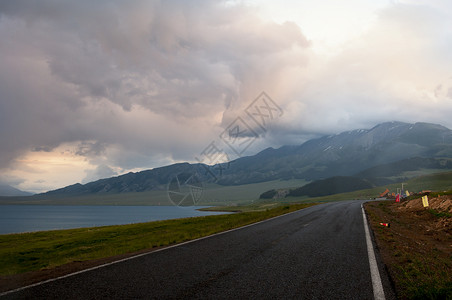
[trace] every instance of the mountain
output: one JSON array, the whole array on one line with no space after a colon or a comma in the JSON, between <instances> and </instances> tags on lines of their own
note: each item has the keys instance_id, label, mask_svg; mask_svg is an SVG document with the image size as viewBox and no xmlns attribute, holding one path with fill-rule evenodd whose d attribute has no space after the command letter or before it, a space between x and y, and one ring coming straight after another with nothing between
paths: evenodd
<instances>
[{"instance_id":1,"label":"mountain","mask_svg":"<svg viewBox=\"0 0 452 300\"><path fill-rule=\"evenodd\" d=\"M297 178L311 180L316 180L336 176L352 176L364 170L383 164L387 164L416 157L425 158L452 158L452 131L445 127L439 125L424 123L409 124L398 122L390 122L377 125L371 129L360 129L310 140L300 146L284 146L278 149L268 148L254 156L241 158L234 161L229 169L225 171L219 182L224 185L240 184L271 180Z\"/></svg>"},{"instance_id":2,"label":"mountain","mask_svg":"<svg viewBox=\"0 0 452 300\"><path fill-rule=\"evenodd\" d=\"M0 183L0 196L28 196L32 195L31 193L25 192L8 185Z\"/></svg>"},{"instance_id":3,"label":"mountain","mask_svg":"<svg viewBox=\"0 0 452 300\"><path fill-rule=\"evenodd\" d=\"M283 146L277 149L271 148L266 149L255 155L239 158L222 167L219 176L212 177L210 171L217 166L198 164L181 163L136 173L131 173L84 184L76 184L60 189L48 192L44 195L78 195L135 192L154 190L165 190L176 175L185 174L187 178L191 174L197 174L198 181L209 182L214 181L221 185L238 185L284 179L305 179L311 181L338 176L353 176L365 178L372 178L371 183L388 181L388 177L398 176L403 177L405 171L414 171L425 168L434 169L452 169L452 164L449 160L452 156L452 131L443 126L427 123L420 123L412 124L397 122L381 123L371 129L360 129L310 140L300 145Z\"/></svg>"},{"instance_id":4,"label":"mountain","mask_svg":"<svg viewBox=\"0 0 452 300\"><path fill-rule=\"evenodd\" d=\"M94 181L83 185L79 183L45 193L40 195L45 195L50 196L59 195L78 196L92 194L112 194L134 192L141 192L153 190L166 190L169 183L176 175L183 177L187 177L183 174L199 174L199 181L204 181L208 178L204 175L206 166L201 164L180 163L172 165L153 169L135 173L131 172L120 176Z\"/></svg>"},{"instance_id":5,"label":"mountain","mask_svg":"<svg viewBox=\"0 0 452 300\"><path fill-rule=\"evenodd\" d=\"M370 168L355 174L356 177L372 179L373 182L380 180L391 177L398 181L403 181L406 177L407 172L421 170L425 169L438 170L448 170L452 169L452 159L448 158L428 158L414 157L412 158L406 159L391 163L379 165L375 167Z\"/></svg>"}]
</instances>

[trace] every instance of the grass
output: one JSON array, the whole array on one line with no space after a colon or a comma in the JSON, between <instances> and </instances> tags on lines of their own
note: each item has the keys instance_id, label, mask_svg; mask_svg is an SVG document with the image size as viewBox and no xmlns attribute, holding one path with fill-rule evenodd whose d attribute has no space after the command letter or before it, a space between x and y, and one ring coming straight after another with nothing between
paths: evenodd
<instances>
[{"instance_id":1,"label":"grass","mask_svg":"<svg viewBox=\"0 0 452 300\"><path fill-rule=\"evenodd\" d=\"M411 191L415 192L419 192L423 190L432 190L437 191L452 190L452 172L443 172L441 173L437 173L429 175L420 176L415 178L408 181L406 187Z\"/></svg>"},{"instance_id":2,"label":"grass","mask_svg":"<svg viewBox=\"0 0 452 300\"><path fill-rule=\"evenodd\" d=\"M451 262L432 255L428 257L422 257L415 253L410 253L404 252L399 254L402 259L406 262L395 267L398 270L396 279L399 283L401 287L401 297L407 299L452 299L452 281L449 280L450 273L440 268L445 265L450 265Z\"/></svg>"},{"instance_id":3,"label":"grass","mask_svg":"<svg viewBox=\"0 0 452 300\"><path fill-rule=\"evenodd\" d=\"M161 186L161 190L142 192L115 194L90 195L69 197L49 196L15 197L0 197L0 205L12 205L17 204L24 205L28 204L35 205L149 205L153 206L162 205L173 205L169 200L165 186ZM213 205L217 206L250 204L254 200L258 200L260 194L269 189L289 188L300 187L308 182L300 179L293 179L291 180L277 180L265 182L234 186L223 186L216 184L208 183L204 185L203 193L202 197L197 205Z\"/></svg>"},{"instance_id":4,"label":"grass","mask_svg":"<svg viewBox=\"0 0 452 300\"><path fill-rule=\"evenodd\" d=\"M285 201L308 202L310 201L315 202L325 202L356 199L372 199L378 197L387 187L391 193L397 191L397 188L401 188L401 183L395 183L373 188L338 194L312 198L304 197L288 197L283 200ZM443 191L452 190L452 172L442 172L418 177L405 181L404 182L404 189L408 190L411 192L420 192L423 190L432 190Z\"/></svg>"},{"instance_id":5,"label":"grass","mask_svg":"<svg viewBox=\"0 0 452 300\"><path fill-rule=\"evenodd\" d=\"M161 186L163 190L134 193L93 195L61 198L61 197L38 196L30 197L0 197L0 205L26 204L47 205L174 205L169 201L165 186ZM198 205L212 205L217 206L240 205L248 205L254 202L263 202L258 197L264 192L273 189L283 189L296 188L305 185L308 181L297 179L290 180L279 180L236 186L224 186L208 183L204 187L203 195ZM271 201L279 201L284 203L317 202L325 202L355 199L370 199L376 197L387 188L392 192L396 192L401 186L400 182L399 183L368 189L322 197L310 198L306 196L302 197L287 197L283 199ZM452 172L443 172L418 177L405 181L405 188L412 192L419 192L423 190L452 190Z\"/></svg>"},{"instance_id":6,"label":"grass","mask_svg":"<svg viewBox=\"0 0 452 300\"><path fill-rule=\"evenodd\" d=\"M440 218L444 217L448 218L452 217L452 214L448 213L449 212L441 211L442 212L432 209L427 209L428 212L436 217Z\"/></svg>"},{"instance_id":7,"label":"grass","mask_svg":"<svg viewBox=\"0 0 452 300\"><path fill-rule=\"evenodd\" d=\"M123 254L136 252L141 250L183 242L230 229L239 227L290 212L308 207L315 204L295 204L293 205L285 205L259 211L253 211L234 214L208 216L125 225L51 231L47 231L28 233L0 235L0 275L10 275L39 270L45 268L52 268L72 262L98 259Z\"/></svg>"},{"instance_id":8,"label":"grass","mask_svg":"<svg viewBox=\"0 0 452 300\"><path fill-rule=\"evenodd\" d=\"M218 206L202 208L201 207L200 211L205 211L228 212L250 212L265 211L271 209L278 208L276 207L286 206L292 204L289 202L285 203L281 202L272 202L275 200L261 200L258 202L246 205L226 206Z\"/></svg>"}]
</instances>

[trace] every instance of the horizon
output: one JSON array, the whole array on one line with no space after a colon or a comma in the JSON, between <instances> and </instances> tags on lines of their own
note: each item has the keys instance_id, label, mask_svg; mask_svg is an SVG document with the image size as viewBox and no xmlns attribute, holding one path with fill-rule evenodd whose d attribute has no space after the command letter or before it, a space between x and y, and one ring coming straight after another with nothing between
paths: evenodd
<instances>
[{"instance_id":1,"label":"horizon","mask_svg":"<svg viewBox=\"0 0 452 300\"><path fill-rule=\"evenodd\" d=\"M382 0L374 1L347 0L339 4L332 0L299 2L290 0L274 3L270 1L166 1L162 3L152 1L99 3L44 0L38 5L25 1L0 3L0 59L3 66L0 77L0 182L25 191L39 193L67 186L183 162L205 162L207 153L222 154L221 160L232 160L257 153L267 148L301 144L312 138L360 129L369 129L379 124L395 120L408 123L425 122L452 128L452 4L447 1Z\"/></svg>"},{"instance_id":2,"label":"horizon","mask_svg":"<svg viewBox=\"0 0 452 300\"><path fill-rule=\"evenodd\" d=\"M173 165L182 164L192 164L190 165L202 164L202 162L192 161L191 162L185 161L181 161L179 162L175 162L171 164L158 166L152 168L135 171L131 171L121 174L117 174L113 176L101 178L88 182L84 183L78 182L72 183L66 186L58 187L55 189L38 193L34 193L33 195L36 195L56 190L68 187L68 186L81 185L87 184L91 182L95 182L99 180L120 177L127 174L132 173L138 173L155 169L169 167ZM409 123L397 121L387 121L389 122L380 123L370 128L358 128L351 130L338 133L336 134L344 134L349 132L358 131L369 131L379 126L384 124L399 123L409 125L424 124L435 125L444 127L442 124L431 123L421 122ZM230 161L231 162L244 157L254 156L268 149L279 149L283 147L289 146L300 146L309 141L331 136L332 135L320 135L320 136L309 139L304 142L300 144L292 144L280 145L276 147L269 147L261 149L254 153L249 153L249 155L241 156L243 157L238 157ZM447 129L450 130L450 128L445 127Z\"/></svg>"}]
</instances>

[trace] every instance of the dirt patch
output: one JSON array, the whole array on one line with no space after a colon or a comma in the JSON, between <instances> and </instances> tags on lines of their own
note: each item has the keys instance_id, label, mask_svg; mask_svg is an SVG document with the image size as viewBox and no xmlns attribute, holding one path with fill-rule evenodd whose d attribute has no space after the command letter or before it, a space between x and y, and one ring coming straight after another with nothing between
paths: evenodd
<instances>
[{"instance_id":1,"label":"dirt patch","mask_svg":"<svg viewBox=\"0 0 452 300\"><path fill-rule=\"evenodd\" d=\"M389 201L370 202L365 205L381 256L388 269L400 299L452 299L452 199L450 195L429 199L429 207L424 208L421 198L399 202ZM379 223L390 223L389 227L383 226Z\"/></svg>"},{"instance_id":2,"label":"dirt patch","mask_svg":"<svg viewBox=\"0 0 452 300\"><path fill-rule=\"evenodd\" d=\"M452 200L450 195L446 195L444 196L440 196L433 198L428 199L428 206L427 208L439 210L445 212L452 213ZM407 201L402 201L398 207L399 211L416 212L420 212L425 211L421 198L418 199L415 199Z\"/></svg>"}]
</instances>

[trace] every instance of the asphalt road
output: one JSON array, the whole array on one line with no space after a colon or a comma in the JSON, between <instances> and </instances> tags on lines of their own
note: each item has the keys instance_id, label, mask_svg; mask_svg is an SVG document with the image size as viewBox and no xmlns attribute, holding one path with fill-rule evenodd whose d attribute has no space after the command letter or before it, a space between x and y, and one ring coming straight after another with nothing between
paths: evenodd
<instances>
[{"instance_id":1,"label":"asphalt road","mask_svg":"<svg viewBox=\"0 0 452 300\"><path fill-rule=\"evenodd\" d=\"M319 205L258 224L136 258L29 288L7 295L5 299L138 299L162 298L255 299L374 299L361 206L362 201L347 201ZM377 258L386 298L393 299L394 295L377 253Z\"/></svg>"}]
</instances>

